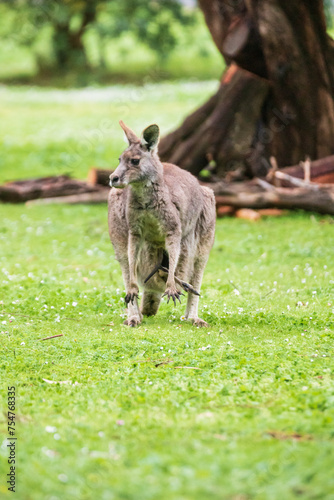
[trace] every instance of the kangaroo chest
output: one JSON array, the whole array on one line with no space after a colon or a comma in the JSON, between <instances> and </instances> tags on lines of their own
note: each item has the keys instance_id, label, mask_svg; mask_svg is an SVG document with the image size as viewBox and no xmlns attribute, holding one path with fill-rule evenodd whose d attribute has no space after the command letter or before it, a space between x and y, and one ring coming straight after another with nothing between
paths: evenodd
<instances>
[{"instance_id":1,"label":"kangaroo chest","mask_svg":"<svg viewBox=\"0 0 334 500\"><path fill-rule=\"evenodd\" d=\"M143 240L159 246L163 244L165 240L165 236L162 224L161 223L155 213L150 212L146 210L139 210L134 213L131 221L129 221L131 230L137 234Z\"/></svg>"}]
</instances>

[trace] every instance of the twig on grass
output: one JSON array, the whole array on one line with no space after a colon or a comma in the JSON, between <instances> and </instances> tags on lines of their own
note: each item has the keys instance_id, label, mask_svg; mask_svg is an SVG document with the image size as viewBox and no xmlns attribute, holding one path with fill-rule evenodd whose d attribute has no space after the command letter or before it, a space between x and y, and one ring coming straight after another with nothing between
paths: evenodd
<instances>
[{"instance_id":1,"label":"twig on grass","mask_svg":"<svg viewBox=\"0 0 334 500\"><path fill-rule=\"evenodd\" d=\"M159 366L168 364L173 362L173 360L169 359L165 359L167 360L164 360L155 364L155 367L159 367Z\"/></svg>"},{"instance_id":2,"label":"twig on grass","mask_svg":"<svg viewBox=\"0 0 334 500\"><path fill-rule=\"evenodd\" d=\"M229 282L233 287L234 289L238 291L240 295L242 295L240 291L230 279Z\"/></svg>"},{"instance_id":3,"label":"twig on grass","mask_svg":"<svg viewBox=\"0 0 334 500\"><path fill-rule=\"evenodd\" d=\"M264 299L276 290L273 289L268 292L268 293L261 297L261 301L262 300Z\"/></svg>"},{"instance_id":4,"label":"twig on grass","mask_svg":"<svg viewBox=\"0 0 334 500\"><path fill-rule=\"evenodd\" d=\"M40 341L46 340L50 339L63 336L63 334L59 334L51 336L45 338L39 339L37 340Z\"/></svg>"},{"instance_id":5,"label":"twig on grass","mask_svg":"<svg viewBox=\"0 0 334 500\"><path fill-rule=\"evenodd\" d=\"M24 317L31 318L35 319L36 317L31 316L19 313L14 313L16 312L12 313L7 311L2 311L2 314L6 314L14 316L19 316Z\"/></svg>"},{"instance_id":6,"label":"twig on grass","mask_svg":"<svg viewBox=\"0 0 334 500\"><path fill-rule=\"evenodd\" d=\"M192 369L198 370L202 369L197 367L181 366L177 366L173 368L178 369Z\"/></svg>"}]
</instances>

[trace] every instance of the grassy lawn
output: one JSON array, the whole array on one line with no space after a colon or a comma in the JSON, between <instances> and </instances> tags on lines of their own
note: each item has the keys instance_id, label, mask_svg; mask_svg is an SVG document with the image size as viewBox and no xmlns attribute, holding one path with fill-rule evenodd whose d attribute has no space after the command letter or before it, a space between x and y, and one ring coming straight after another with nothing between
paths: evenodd
<instances>
[{"instance_id":1,"label":"grassy lawn","mask_svg":"<svg viewBox=\"0 0 334 500\"><path fill-rule=\"evenodd\" d=\"M199 313L211 325L209 329L196 329L181 320L185 305L175 307L164 302L156 318L148 318L135 330L123 326L124 296L120 270L108 238L106 206L61 206L33 207L0 205L0 351L1 411L7 411L7 386L17 387L17 491L13 498L24 500L121 500L214 500L334 499L334 481L332 471L334 458L333 313L333 262L334 228L332 218L300 213L253 223L235 219L218 220L215 244L205 274ZM164 133L214 90L215 83L200 84L156 85L140 89L133 87L72 91L1 88L0 101L4 118L0 123L1 150L0 163L1 180L70 171L75 176L84 178L90 165L113 166L124 145L117 121L122 117L135 131L156 120ZM4 479L8 471L7 423L3 415L0 426L0 498L11 498ZM51 384L42 380L69 381L73 384ZM59 334L64 336L42 341L38 339Z\"/></svg>"}]
</instances>

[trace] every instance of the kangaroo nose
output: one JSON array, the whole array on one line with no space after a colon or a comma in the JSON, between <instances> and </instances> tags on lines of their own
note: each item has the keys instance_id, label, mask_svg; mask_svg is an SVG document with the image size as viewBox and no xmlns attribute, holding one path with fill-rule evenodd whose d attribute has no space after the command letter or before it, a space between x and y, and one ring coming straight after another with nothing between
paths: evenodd
<instances>
[{"instance_id":1,"label":"kangaroo nose","mask_svg":"<svg viewBox=\"0 0 334 500\"><path fill-rule=\"evenodd\" d=\"M119 177L117 176L111 176L110 179L110 185L111 187L119 181Z\"/></svg>"}]
</instances>

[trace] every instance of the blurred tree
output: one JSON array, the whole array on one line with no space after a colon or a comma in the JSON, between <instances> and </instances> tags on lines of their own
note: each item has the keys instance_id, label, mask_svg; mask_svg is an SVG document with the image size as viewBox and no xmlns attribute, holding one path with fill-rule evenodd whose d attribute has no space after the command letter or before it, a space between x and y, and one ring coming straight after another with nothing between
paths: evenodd
<instances>
[{"instance_id":1,"label":"blurred tree","mask_svg":"<svg viewBox=\"0 0 334 500\"><path fill-rule=\"evenodd\" d=\"M324 8L326 17L327 25L328 27L332 29L333 27L334 6L334 1L332 0L324 0Z\"/></svg>"},{"instance_id":2,"label":"blurred tree","mask_svg":"<svg viewBox=\"0 0 334 500\"><path fill-rule=\"evenodd\" d=\"M103 29L103 33L114 38L118 37L125 32L131 32L139 40L147 44L150 48L158 53L160 57L164 59L177 44L178 36L178 30L180 30L182 25L191 24L194 20L194 10L185 10L180 0L127 0L122 2L109 2L107 10L108 15L105 24L100 23L99 27Z\"/></svg>"},{"instance_id":3,"label":"blurred tree","mask_svg":"<svg viewBox=\"0 0 334 500\"><path fill-rule=\"evenodd\" d=\"M57 70L64 71L71 69L82 69L88 66L88 60L84 38L86 31L93 28L101 39L116 38L129 30L139 40L147 44L150 48L158 53L161 58L165 58L177 43L177 31L180 25L191 23L194 18L192 9L185 9L179 0L128 0L120 2L116 0L13 0L4 2L17 14L11 25L10 36L14 36L16 40L23 44L32 45L40 30L48 26L52 32L51 39L54 64Z\"/></svg>"},{"instance_id":4,"label":"blurred tree","mask_svg":"<svg viewBox=\"0 0 334 500\"><path fill-rule=\"evenodd\" d=\"M308 155L312 160L334 154L334 41L327 35L323 0L198 0L214 41L229 66L223 78L218 93L194 113L174 132L163 139L160 145L160 156L185 168L196 174L207 165L215 166L216 173L223 176L230 169L250 175L264 175L270 166L269 159L273 155L280 166L296 164Z\"/></svg>"}]
</instances>

